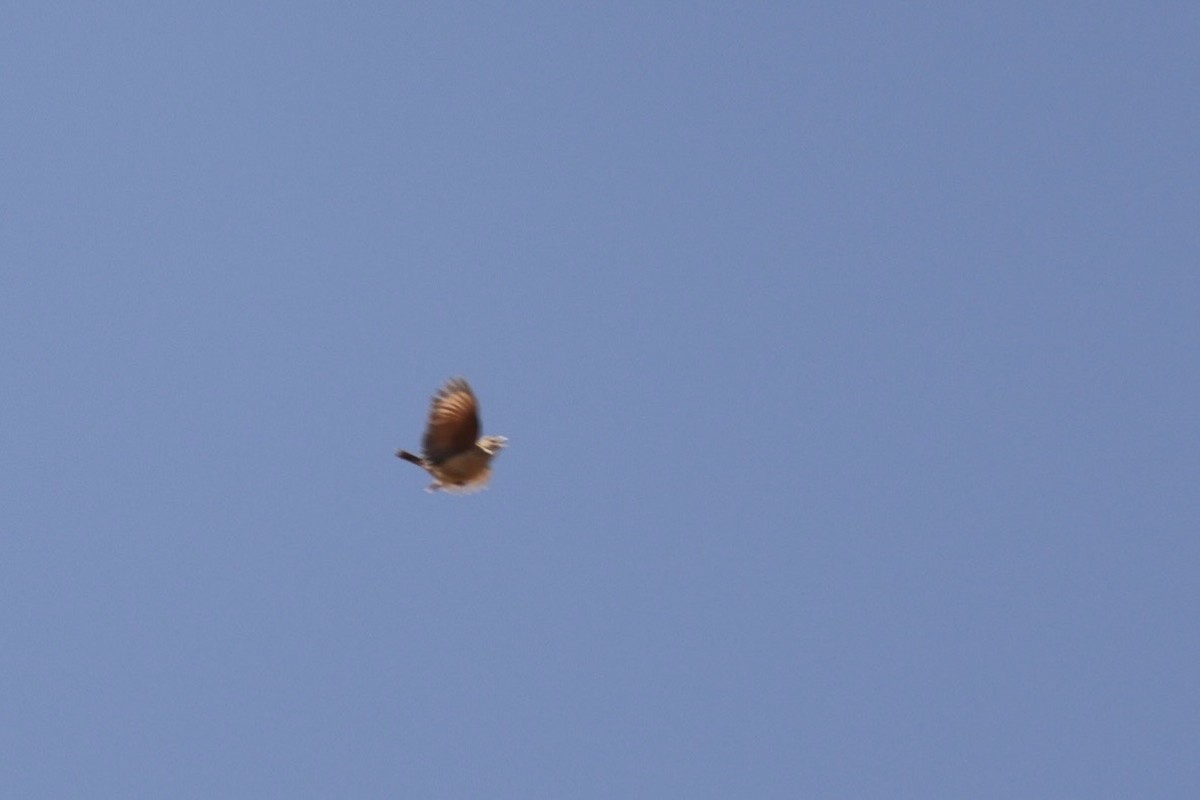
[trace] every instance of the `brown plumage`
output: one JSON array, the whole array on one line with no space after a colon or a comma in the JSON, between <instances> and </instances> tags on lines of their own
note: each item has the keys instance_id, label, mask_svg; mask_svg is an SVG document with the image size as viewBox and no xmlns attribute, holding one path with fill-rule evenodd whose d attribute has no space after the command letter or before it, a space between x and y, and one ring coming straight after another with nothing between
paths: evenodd
<instances>
[{"instance_id":1,"label":"brown plumage","mask_svg":"<svg viewBox=\"0 0 1200 800\"><path fill-rule=\"evenodd\" d=\"M465 379L456 377L446 382L432 399L428 422L422 441L422 452L419 456L402 449L395 452L398 457L422 467L435 478L427 490L432 492L439 490L458 492L476 491L485 487L491 475L490 461L506 445L507 439L502 436L479 437L480 425L477 397Z\"/></svg>"}]
</instances>

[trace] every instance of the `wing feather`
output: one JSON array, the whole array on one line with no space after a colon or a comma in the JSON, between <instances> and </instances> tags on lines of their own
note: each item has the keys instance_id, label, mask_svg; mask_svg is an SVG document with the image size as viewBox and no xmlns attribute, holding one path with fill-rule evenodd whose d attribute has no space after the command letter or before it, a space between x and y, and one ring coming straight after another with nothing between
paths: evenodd
<instances>
[{"instance_id":1,"label":"wing feather","mask_svg":"<svg viewBox=\"0 0 1200 800\"><path fill-rule=\"evenodd\" d=\"M423 441L424 455L435 463L471 449L479 437L480 426L477 398L465 379L455 378L448 381L432 399L429 419Z\"/></svg>"}]
</instances>

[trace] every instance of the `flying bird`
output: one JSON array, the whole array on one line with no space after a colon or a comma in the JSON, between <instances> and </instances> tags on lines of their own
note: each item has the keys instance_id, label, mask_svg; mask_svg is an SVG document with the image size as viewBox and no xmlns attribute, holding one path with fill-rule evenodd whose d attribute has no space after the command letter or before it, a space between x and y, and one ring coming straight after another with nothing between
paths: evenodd
<instances>
[{"instance_id":1,"label":"flying bird","mask_svg":"<svg viewBox=\"0 0 1200 800\"><path fill-rule=\"evenodd\" d=\"M491 477L490 461L506 446L507 440L504 436L480 436L480 423L477 398L465 378L455 378L446 382L432 399L429 417L422 443L422 455L416 455L403 449L397 451L395 456L422 467L435 479L426 491L474 492L484 488Z\"/></svg>"}]
</instances>

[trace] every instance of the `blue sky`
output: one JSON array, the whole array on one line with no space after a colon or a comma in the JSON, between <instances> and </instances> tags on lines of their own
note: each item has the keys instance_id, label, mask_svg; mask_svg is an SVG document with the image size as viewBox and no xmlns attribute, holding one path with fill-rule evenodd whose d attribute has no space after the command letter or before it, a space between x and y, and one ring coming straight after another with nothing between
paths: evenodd
<instances>
[{"instance_id":1,"label":"blue sky","mask_svg":"<svg viewBox=\"0 0 1200 800\"><path fill-rule=\"evenodd\" d=\"M1197 589L1200 231L1200 13L1185 4L938 4L733 4L59 3L19 3L0 14L0 362L0 792L9 797L780 797L1186 797L1200 792ZM482 400L485 431L510 437L490 490L467 498L425 494L426 477L391 453L418 444L430 393L455 374L469 376Z\"/></svg>"}]
</instances>

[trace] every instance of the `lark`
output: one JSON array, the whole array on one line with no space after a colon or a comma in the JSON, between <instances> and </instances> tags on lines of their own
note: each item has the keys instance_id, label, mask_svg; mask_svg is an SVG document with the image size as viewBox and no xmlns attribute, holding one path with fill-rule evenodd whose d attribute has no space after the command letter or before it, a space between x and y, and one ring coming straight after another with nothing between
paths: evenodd
<instances>
[{"instance_id":1,"label":"lark","mask_svg":"<svg viewBox=\"0 0 1200 800\"><path fill-rule=\"evenodd\" d=\"M416 455L403 449L397 451L396 456L423 468L434 478L434 482L426 489L430 492L443 491L463 493L473 492L485 488L491 476L491 461L507 444L506 436L480 436L481 427L478 401L468 382L462 378L453 378L445 383L432 399L428 422L422 442L422 454Z\"/></svg>"}]
</instances>

